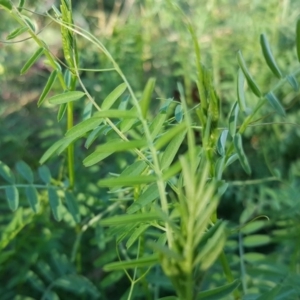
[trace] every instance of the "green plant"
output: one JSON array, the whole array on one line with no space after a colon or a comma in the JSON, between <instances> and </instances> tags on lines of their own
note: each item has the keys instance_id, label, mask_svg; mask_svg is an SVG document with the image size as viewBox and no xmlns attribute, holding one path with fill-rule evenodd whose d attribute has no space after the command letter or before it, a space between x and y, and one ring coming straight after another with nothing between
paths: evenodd
<instances>
[{"instance_id":1,"label":"green plant","mask_svg":"<svg viewBox=\"0 0 300 300\"><path fill-rule=\"evenodd\" d=\"M28 183L17 182L8 166L1 162L0 175L9 183L0 187L5 191L9 206L16 214L2 237L2 248L6 247L24 226L33 222L41 201L43 210L47 210L45 203L48 198L54 218L59 221L63 218L77 233L69 259L63 259L54 253L54 261L62 261L62 265L69 266L69 260L76 266L66 267L57 280L46 272L45 260L38 261L50 284L46 288L29 270L26 275L41 293L43 298L59 297L51 290L58 286L79 295L85 293L98 297L96 289L90 282L80 276L83 258L80 247L84 232L93 225L100 231L109 226L104 236L116 236L118 262L106 263L102 270L110 271L119 278L120 270L124 271L130 282L130 286L122 299L137 298L144 294L150 299L160 297L159 285L156 281L154 291L147 286L148 277L153 271L163 272L172 285L175 295L159 299L219 299L232 296L239 300L243 294L248 297L243 262L241 258L241 276L235 274L231 267L225 250L226 240L230 235L244 230L247 235L266 225L246 211L240 218L240 227L234 228L218 217L217 209L220 198L229 187L222 173L237 159L246 173L251 175L251 168L244 151L242 137L248 127L258 122L255 118L267 102L279 116L285 116L285 110L275 94L287 81L296 91L298 86L296 77L300 68L284 77L276 63L265 35L261 35L262 52L269 68L279 80L272 88L263 93L249 72L241 52L238 51L237 100L232 106L226 126L221 114L221 104L214 86L211 72L201 64L201 52L193 24L179 6L169 3L170 9L180 17L188 30L194 47L196 73L194 77L201 102L193 107L189 92L184 90L191 83L178 84L181 103L168 99L163 99L159 109L152 104L152 94L155 87L155 79L149 78L142 94L138 97L113 56L99 39L73 22L71 1L62 0L60 9L55 7L45 16L60 26L64 57L64 62L53 55L45 41L40 38L33 22L23 12L24 0L17 7L10 1L0 1L2 5L20 25L8 38L14 38L25 31L39 47L20 71L24 75L43 54L52 70L37 105L42 105L46 99L50 103L58 106L58 122L66 115L67 131L64 137L53 144L39 160L43 164L53 155L67 152L67 169L58 180L52 178L46 167L41 167L39 173L43 184L35 184L33 172L25 162L17 162L16 170ZM95 166L110 156L118 157L119 153L130 152L124 168L118 173L98 181L98 186L108 188L110 197L118 200L113 204L104 203L100 211L95 216L93 210L81 221L80 207L84 201L79 199L80 190L75 187L81 180L75 176L74 145L82 137L86 138L85 147L93 151L82 160L85 167ZM90 93L81 76L79 38L88 42L105 56L107 68L87 71L116 72L122 82L100 103ZM276 294L285 295L288 286L286 277L280 285L266 291L267 284L255 290L257 299L272 299ZM227 282L220 280L220 285L203 290L218 258ZM74 125L74 102L84 98L89 101L85 106L85 118ZM23 187L32 210L18 210L19 192ZM258 99L255 105L249 109L244 90L245 80L251 91ZM267 237L251 236L244 243L255 245L263 244ZM47 97L56 81L61 85L62 93ZM240 232L239 237L239 253L243 257L242 236ZM297 29L297 45L300 49L300 33ZM292 297L299 293L293 283ZM275 174L270 180L281 180ZM41 189L39 201L37 189ZM294 253L296 259L298 252L297 248ZM13 253L7 253L3 260ZM243 289L239 288L241 280Z\"/></svg>"}]
</instances>

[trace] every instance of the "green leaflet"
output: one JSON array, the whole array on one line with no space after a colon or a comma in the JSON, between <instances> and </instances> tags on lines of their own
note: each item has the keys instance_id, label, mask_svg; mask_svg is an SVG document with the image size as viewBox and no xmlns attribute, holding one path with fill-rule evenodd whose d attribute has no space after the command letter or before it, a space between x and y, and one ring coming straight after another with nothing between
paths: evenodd
<instances>
[{"instance_id":1,"label":"green leaflet","mask_svg":"<svg viewBox=\"0 0 300 300\"><path fill-rule=\"evenodd\" d=\"M19 193L16 187L14 186L9 186L5 188L5 192L9 207L13 211L17 210L19 203Z\"/></svg>"},{"instance_id":2,"label":"green leaflet","mask_svg":"<svg viewBox=\"0 0 300 300\"><path fill-rule=\"evenodd\" d=\"M28 26L30 29L31 30L34 32L36 32L37 28L36 29L36 24L33 23L32 19L31 19L28 17L24 15L22 16L25 22Z\"/></svg>"},{"instance_id":3,"label":"green leaflet","mask_svg":"<svg viewBox=\"0 0 300 300\"><path fill-rule=\"evenodd\" d=\"M106 187L111 187L130 186L137 186L143 184L148 184L156 181L156 177L153 175L147 175L149 176L143 175L139 175L141 176L120 176L115 178L111 178L103 179L98 182L99 186Z\"/></svg>"},{"instance_id":4,"label":"green leaflet","mask_svg":"<svg viewBox=\"0 0 300 300\"><path fill-rule=\"evenodd\" d=\"M105 110L99 111L94 114L94 117L101 118L120 118L118 119L127 118L137 118L137 112L132 110L126 111L114 109L110 109L112 110Z\"/></svg>"},{"instance_id":5,"label":"green leaflet","mask_svg":"<svg viewBox=\"0 0 300 300\"><path fill-rule=\"evenodd\" d=\"M0 6L2 6L6 9L8 10L12 10L12 5L10 1L8 0L0 0Z\"/></svg>"},{"instance_id":6,"label":"green leaflet","mask_svg":"<svg viewBox=\"0 0 300 300\"><path fill-rule=\"evenodd\" d=\"M244 246L247 247L256 247L268 244L271 242L271 237L267 235L255 234L257 235L252 235L244 237L243 242Z\"/></svg>"},{"instance_id":7,"label":"green leaflet","mask_svg":"<svg viewBox=\"0 0 300 300\"><path fill-rule=\"evenodd\" d=\"M54 143L43 155L40 159L39 162L40 164L44 164L51 156L57 152L60 147L64 144L65 140L63 139L61 139Z\"/></svg>"},{"instance_id":8,"label":"green leaflet","mask_svg":"<svg viewBox=\"0 0 300 300\"><path fill-rule=\"evenodd\" d=\"M33 173L31 169L28 164L27 165L24 161L20 161L16 163L16 168L17 170L24 179L29 183L33 183L34 179Z\"/></svg>"},{"instance_id":9,"label":"green leaflet","mask_svg":"<svg viewBox=\"0 0 300 300\"><path fill-rule=\"evenodd\" d=\"M155 139L160 132L163 127L163 125L166 119L167 115L164 113L159 112L156 116L151 124L149 129L151 134L152 139Z\"/></svg>"},{"instance_id":10,"label":"green leaflet","mask_svg":"<svg viewBox=\"0 0 300 300\"><path fill-rule=\"evenodd\" d=\"M125 83L122 83L111 92L104 100L101 107L104 110L108 110L115 102L125 91L127 87Z\"/></svg>"},{"instance_id":11,"label":"green leaflet","mask_svg":"<svg viewBox=\"0 0 300 300\"><path fill-rule=\"evenodd\" d=\"M252 174L251 173L251 169L247 158L244 152L242 142L242 138L240 134L239 133L235 135L233 139L234 144L239 160L243 168L248 175Z\"/></svg>"},{"instance_id":12,"label":"green leaflet","mask_svg":"<svg viewBox=\"0 0 300 300\"><path fill-rule=\"evenodd\" d=\"M150 225L146 224L142 224L137 228L136 228L127 241L126 246L127 249L129 249L134 243L146 230Z\"/></svg>"},{"instance_id":13,"label":"green leaflet","mask_svg":"<svg viewBox=\"0 0 300 300\"><path fill-rule=\"evenodd\" d=\"M297 54L298 60L300 63L300 19L298 19L296 25L296 44Z\"/></svg>"},{"instance_id":14,"label":"green leaflet","mask_svg":"<svg viewBox=\"0 0 300 300\"><path fill-rule=\"evenodd\" d=\"M57 77L57 70L54 70L50 75L44 88L37 103L38 107L40 107L46 98L54 83Z\"/></svg>"},{"instance_id":15,"label":"green leaflet","mask_svg":"<svg viewBox=\"0 0 300 300\"><path fill-rule=\"evenodd\" d=\"M143 118L146 119L146 118L149 108L151 98L155 85L155 78L150 78L147 83L145 88L143 92L142 98L140 102L140 105L141 109Z\"/></svg>"},{"instance_id":16,"label":"green leaflet","mask_svg":"<svg viewBox=\"0 0 300 300\"><path fill-rule=\"evenodd\" d=\"M180 104L178 104L175 109L175 120L179 123L181 123L183 118L183 114L182 105Z\"/></svg>"},{"instance_id":17,"label":"green leaflet","mask_svg":"<svg viewBox=\"0 0 300 300\"><path fill-rule=\"evenodd\" d=\"M246 111L246 102L245 97L244 82L244 78L245 78L243 73L240 67L238 71L237 86L237 90L238 102L240 110L245 113Z\"/></svg>"},{"instance_id":18,"label":"green leaflet","mask_svg":"<svg viewBox=\"0 0 300 300\"><path fill-rule=\"evenodd\" d=\"M156 183L155 183L151 185L150 185L139 197L136 201L132 203L132 205L128 207L127 212L128 214L132 214L136 212L155 200L159 197L159 192Z\"/></svg>"},{"instance_id":19,"label":"green leaflet","mask_svg":"<svg viewBox=\"0 0 300 300\"><path fill-rule=\"evenodd\" d=\"M282 76L282 74L278 66L275 61L274 57L271 51L269 43L265 34L261 34L260 37L260 42L263 54L266 62L273 74L280 79Z\"/></svg>"},{"instance_id":20,"label":"green leaflet","mask_svg":"<svg viewBox=\"0 0 300 300\"><path fill-rule=\"evenodd\" d=\"M218 139L217 143L217 147L218 153L222 156L224 156L226 154L225 150L226 140L227 142L228 130L226 129L224 130L223 130Z\"/></svg>"},{"instance_id":21,"label":"green leaflet","mask_svg":"<svg viewBox=\"0 0 300 300\"><path fill-rule=\"evenodd\" d=\"M62 104L78 100L82 98L85 94L85 93L78 91L69 91L62 94L56 95L48 99L48 101L52 104L56 104L54 105L61 104Z\"/></svg>"},{"instance_id":22,"label":"green leaflet","mask_svg":"<svg viewBox=\"0 0 300 300\"><path fill-rule=\"evenodd\" d=\"M44 166L39 167L38 172L41 179L45 184L50 184L51 180L51 174L49 168L47 166L43 165Z\"/></svg>"},{"instance_id":23,"label":"green leaflet","mask_svg":"<svg viewBox=\"0 0 300 300\"><path fill-rule=\"evenodd\" d=\"M38 194L36 188L31 185L27 186L25 191L26 195L26 197L32 210L36 213L39 211L39 207Z\"/></svg>"},{"instance_id":24,"label":"green leaflet","mask_svg":"<svg viewBox=\"0 0 300 300\"><path fill-rule=\"evenodd\" d=\"M181 123L175 126L164 134L164 135L159 138L155 144L155 148L158 150L159 150L164 146L178 134L186 128L186 124L185 123Z\"/></svg>"},{"instance_id":25,"label":"green leaflet","mask_svg":"<svg viewBox=\"0 0 300 300\"><path fill-rule=\"evenodd\" d=\"M296 80L295 76L291 75L287 75L286 77L288 82L294 90L295 91L297 92L299 89L299 85L297 79Z\"/></svg>"},{"instance_id":26,"label":"green leaflet","mask_svg":"<svg viewBox=\"0 0 300 300\"><path fill-rule=\"evenodd\" d=\"M67 137L72 139L76 139L82 136L89 131L90 131L94 129L98 126L99 126L102 121L101 119L92 117L93 118L90 118L81 122L70 129L65 135Z\"/></svg>"},{"instance_id":27,"label":"green leaflet","mask_svg":"<svg viewBox=\"0 0 300 300\"><path fill-rule=\"evenodd\" d=\"M58 197L57 192L54 188L50 187L48 189L48 196L51 209L54 217L56 221L60 221L62 218L62 206L60 198Z\"/></svg>"},{"instance_id":28,"label":"green leaflet","mask_svg":"<svg viewBox=\"0 0 300 300\"><path fill-rule=\"evenodd\" d=\"M79 209L77 201L72 193L71 193L67 191L66 190L65 195L66 203L68 211L69 211L73 218L76 223L79 223L81 219L80 212L79 214Z\"/></svg>"},{"instance_id":29,"label":"green leaflet","mask_svg":"<svg viewBox=\"0 0 300 300\"><path fill-rule=\"evenodd\" d=\"M18 11L21 12L23 7L25 3L25 0L20 0L19 3L18 7Z\"/></svg>"},{"instance_id":30,"label":"green leaflet","mask_svg":"<svg viewBox=\"0 0 300 300\"><path fill-rule=\"evenodd\" d=\"M85 166L90 166L102 160L108 156L115 152L125 151L132 150L136 148L140 148L146 146L147 144L146 140L145 140L123 141L118 139L117 140L113 140L106 143L97 147L95 151L87 157L85 158L83 162Z\"/></svg>"},{"instance_id":31,"label":"green leaflet","mask_svg":"<svg viewBox=\"0 0 300 300\"><path fill-rule=\"evenodd\" d=\"M235 280L235 281L217 288L206 291L205 291L198 293L197 298L197 299L202 300L215 300L224 299L234 291L240 284L241 283L240 280Z\"/></svg>"},{"instance_id":32,"label":"green leaflet","mask_svg":"<svg viewBox=\"0 0 300 300\"><path fill-rule=\"evenodd\" d=\"M18 36L22 34L27 31L28 31L28 27L27 26L24 26L20 27L16 29L12 32L6 37L6 40L9 40L13 39Z\"/></svg>"},{"instance_id":33,"label":"green leaflet","mask_svg":"<svg viewBox=\"0 0 300 300\"><path fill-rule=\"evenodd\" d=\"M3 179L12 184L15 183L15 179L13 174L10 168L5 164L1 161L0 162L0 175Z\"/></svg>"},{"instance_id":34,"label":"green leaflet","mask_svg":"<svg viewBox=\"0 0 300 300\"><path fill-rule=\"evenodd\" d=\"M112 263L105 265L103 269L106 271L110 271L126 269L139 268L144 267L148 267L157 264L159 260L158 261L158 256L157 254L153 254L153 255L146 256L135 260L131 260L118 262Z\"/></svg>"},{"instance_id":35,"label":"green leaflet","mask_svg":"<svg viewBox=\"0 0 300 300\"><path fill-rule=\"evenodd\" d=\"M182 131L184 132L181 132L174 137L168 145L165 150L161 158L161 170L163 170L169 167L174 159L186 135L186 130Z\"/></svg>"},{"instance_id":36,"label":"green leaflet","mask_svg":"<svg viewBox=\"0 0 300 300\"><path fill-rule=\"evenodd\" d=\"M103 152L98 153L97 150L91 154L83 160L83 163L85 167L89 167L92 166L97 163L101 161L107 157L114 153L114 150L113 152L109 152L105 153Z\"/></svg>"},{"instance_id":37,"label":"green leaflet","mask_svg":"<svg viewBox=\"0 0 300 300\"><path fill-rule=\"evenodd\" d=\"M40 47L29 59L25 64L21 70L20 73L22 75L26 73L38 59L43 53L44 49L43 47Z\"/></svg>"},{"instance_id":38,"label":"green leaflet","mask_svg":"<svg viewBox=\"0 0 300 300\"><path fill-rule=\"evenodd\" d=\"M64 103L60 105L59 110L57 116L57 121L60 122L60 121L63 117L67 109L67 103Z\"/></svg>"},{"instance_id":39,"label":"green leaflet","mask_svg":"<svg viewBox=\"0 0 300 300\"><path fill-rule=\"evenodd\" d=\"M148 212L150 213L142 213L130 215L122 215L110 217L100 221L100 224L104 226L112 226L125 225L135 223L139 223L143 222L144 223L157 221L161 219L159 214L152 212Z\"/></svg>"},{"instance_id":40,"label":"green leaflet","mask_svg":"<svg viewBox=\"0 0 300 300\"><path fill-rule=\"evenodd\" d=\"M249 86L252 91L257 97L261 97L261 92L258 86L252 77L247 67L242 55L241 51L238 51L237 56L239 65L243 72L247 80Z\"/></svg>"},{"instance_id":41,"label":"green leaflet","mask_svg":"<svg viewBox=\"0 0 300 300\"><path fill-rule=\"evenodd\" d=\"M228 123L229 131L231 136L234 137L234 136L236 132L237 118L238 120L239 109L238 102L235 102L233 106L232 107L229 117L229 125Z\"/></svg>"},{"instance_id":42,"label":"green leaflet","mask_svg":"<svg viewBox=\"0 0 300 300\"><path fill-rule=\"evenodd\" d=\"M274 109L278 114L284 117L286 115L285 111L283 107L277 98L273 93L274 92L269 92L269 93L265 95L265 97Z\"/></svg>"}]
</instances>

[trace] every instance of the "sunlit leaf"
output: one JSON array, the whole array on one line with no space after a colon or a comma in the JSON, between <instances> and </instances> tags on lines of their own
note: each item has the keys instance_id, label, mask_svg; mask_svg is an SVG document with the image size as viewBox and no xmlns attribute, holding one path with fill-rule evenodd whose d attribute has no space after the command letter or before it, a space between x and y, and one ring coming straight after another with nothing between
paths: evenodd
<instances>
[{"instance_id":1,"label":"sunlit leaf","mask_svg":"<svg viewBox=\"0 0 300 300\"><path fill-rule=\"evenodd\" d=\"M59 123L65 114L67 109L67 103L64 103L60 105L59 108L57 116L57 120Z\"/></svg>"},{"instance_id":2,"label":"sunlit leaf","mask_svg":"<svg viewBox=\"0 0 300 300\"><path fill-rule=\"evenodd\" d=\"M12 6L11 1L7 0L0 0L0 6L2 6L8 10L11 10L12 8Z\"/></svg>"},{"instance_id":3,"label":"sunlit leaf","mask_svg":"<svg viewBox=\"0 0 300 300\"><path fill-rule=\"evenodd\" d=\"M57 104L62 104L78 100L85 96L85 93L80 91L69 91L58 95L56 95L48 99L49 103L59 105Z\"/></svg>"},{"instance_id":4,"label":"sunlit leaf","mask_svg":"<svg viewBox=\"0 0 300 300\"><path fill-rule=\"evenodd\" d=\"M115 102L125 91L127 87L125 83L122 83L113 90L104 100L101 107L104 110L108 110Z\"/></svg>"},{"instance_id":5,"label":"sunlit leaf","mask_svg":"<svg viewBox=\"0 0 300 300\"><path fill-rule=\"evenodd\" d=\"M155 78L150 78L147 83L145 88L141 99L140 104L141 109L143 118L145 119L147 115L150 103L151 98L155 85Z\"/></svg>"},{"instance_id":6,"label":"sunlit leaf","mask_svg":"<svg viewBox=\"0 0 300 300\"><path fill-rule=\"evenodd\" d=\"M139 210L140 210L147 205L152 202L159 197L159 192L156 184L153 184L149 186L148 187L139 197L136 201L132 203L132 205L128 207L127 212L127 213L131 214L136 212Z\"/></svg>"},{"instance_id":7,"label":"sunlit leaf","mask_svg":"<svg viewBox=\"0 0 300 300\"><path fill-rule=\"evenodd\" d=\"M139 175L141 176L119 176L119 177L103 179L98 182L99 186L107 187L126 186L135 186L143 184L147 184L156 181L156 177L152 175L147 175L149 176L143 175Z\"/></svg>"},{"instance_id":8,"label":"sunlit leaf","mask_svg":"<svg viewBox=\"0 0 300 300\"><path fill-rule=\"evenodd\" d=\"M94 117L99 118L116 118L120 119L127 118L137 118L137 114L135 110L130 110L126 111L114 109L109 109L111 110L105 110L99 111L94 114Z\"/></svg>"},{"instance_id":9,"label":"sunlit leaf","mask_svg":"<svg viewBox=\"0 0 300 300\"><path fill-rule=\"evenodd\" d=\"M244 236L243 243L245 247L256 247L265 245L270 243L271 241L271 237L267 235L263 235L257 234L256 235L252 235L245 237Z\"/></svg>"},{"instance_id":10,"label":"sunlit leaf","mask_svg":"<svg viewBox=\"0 0 300 300\"><path fill-rule=\"evenodd\" d=\"M151 134L152 139L155 139L161 130L162 130L164 122L165 122L167 115L162 113L158 113L151 124L149 129Z\"/></svg>"},{"instance_id":11,"label":"sunlit leaf","mask_svg":"<svg viewBox=\"0 0 300 300\"><path fill-rule=\"evenodd\" d=\"M182 132L181 132L174 137L168 145L165 150L161 158L161 169L163 170L169 167L173 161L184 139L186 134L186 130Z\"/></svg>"},{"instance_id":12,"label":"sunlit leaf","mask_svg":"<svg viewBox=\"0 0 300 300\"><path fill-rule=\"evenodd\" d=\"M92 118L94 117L90 118L81 122L73 127L66 133L66 137L73 139L76 139L82 136L87 132L94 129L95 128L102 122L102 120L98 118Z\"/></svg>"},{"instance_id":13,"label":"sunlit leaf","mask_svg":"<svg viewBox=\"0 0 300 300\"><path fill-rule=\"evenodd\" d=\"M142 224L137 228L135 229L129 238L126 244L127 249L129 249L134 243L146 230L150 225L146 224Z\"/></svg>"},{"instance_id":14,"label":"sunlit leaf","mask_svg":"<svg viewBox=\"0 0 300 300\"><path fill-rule=\"evenodd\" d=\"M165 145L177 135L182 132L186 128L186 124L184 123L180 123L172 128L168 131L156 141L155 146L156 149L158 150L162 148Z\"/></svg>"}]
</instances>

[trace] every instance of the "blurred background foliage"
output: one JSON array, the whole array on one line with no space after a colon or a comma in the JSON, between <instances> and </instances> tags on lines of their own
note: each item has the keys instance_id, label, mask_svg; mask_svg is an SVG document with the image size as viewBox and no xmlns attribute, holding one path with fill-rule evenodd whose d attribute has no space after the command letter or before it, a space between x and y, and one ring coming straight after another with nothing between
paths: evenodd
<instances>
[{"instance_id":1,"label":"blurred background foliage","mask_svg":"<svg viewBox=\"0 0 300 300\"><path fill-rule=\"evenodd\" d=\"M300 12L298 0L237 1L229 0L91 0L87 1L73 1L75 23L91 32L104 43L121 68L135 90L141 93L149 77L156 77L155 98L153 102L153 115L159 105L161 99L174 98L178 100L177 82L183 83L190 107L198 103L194 83L196 68L191 38L184 23L173 4L178 4L193 22L202 50L202 63L212 70L215 85L221 100L224 126L231 106L236 100L237 51L241 49L253 76L265 93L277 82L264 62L259 43L259 33L266 33L279 66L287 74L296 69L295 25ZM246 130L244 146L253 171L251 178L244 173L238 162L233 163L225 175L231 186L223 196L219 209L219 216L229 220L234 227L260 215L267 215L269 219L261 218L257 227L233 236L228 242L231 264L238 274L242 263L242 275L250 295L261 292L266 281L270 289L278 282L287 281L294 286L299 278L300 260L299 230L300 226L300 156L299 152L300 132L299 94L286 85L279 92L278 96L288 112L285 119L274 114L270 106L265 106L260 113L260 121ZM72 260L72 250L76 236L76 226L66 215L65 222L55 223L50 216L49 209L45 204L40 214L31 216L28 209L24 208L23 215L9 212L3 194L0 194L0 227L2 240L6 238L5 250L0 256L0 291L1 299L74 299L98 299L101 292L101 299L121 299L128 287L128 281L123 272L103 273L102 265L116 259L113 237L107 235L101 226L93 224L83 235L80 242L80 258ZM19 75L22 66L34 51L35 44L30 40L18 42L27 36L19 37L11 43L4 43L7 35L18 26L8 14L0 11L0 134L0 159L13 168L16 161L24 159L34 170L39 167L38 160L47 148L65 133L65 123L56 121L56 108L48 104L38 109L36 103L49 74L49 69L41 59L26 76ZM76 173L81 175L76 184L82 217L88 219L107 209L114 209L106 194L97 186L97 181L108 172L120 172L133 157L129 156L112 156L96 167L84 168L81 162L86 152L82 141L78 141L76 149ZM59 6L58 1L27 0L25 7L29 9L26 14L37 23L43 38L47 40L52 52L63 61L59 28L42 15L54 5ZM81 72L84 83L96 101L103 99L121 82L114 72ZM102 54L85 40L79 38L78 43L80 50L80 67L86 69L111 67ZM154 290L158 286L164 291L168 291L170 285L157 269L146 278ZM48 165L54 178L63 181L64 156L49 161ZM220 266L216 265L207 276L206 287L213 287L223 282ZM76 104L76 121L81 120L84 112L83 104ZM136 290L136 299L147 299L143 296L143 282ZM251 107L258 100L249 92L246 100ZM298 294L287 294L286 299L299 299L300 292L298 286ZM7 238L5 233L9 225L15 233ZM259 275L262 269L268 271L269 276L263 278ZM286 275L289 271L295 274L293 281ZM251 235L260 235L262 240L257 239L251 240ZM29 222L26 217L26 209L29 218L35 222ZM243 251L238 247L244 245Z\"/></svg>"}]
</instances>

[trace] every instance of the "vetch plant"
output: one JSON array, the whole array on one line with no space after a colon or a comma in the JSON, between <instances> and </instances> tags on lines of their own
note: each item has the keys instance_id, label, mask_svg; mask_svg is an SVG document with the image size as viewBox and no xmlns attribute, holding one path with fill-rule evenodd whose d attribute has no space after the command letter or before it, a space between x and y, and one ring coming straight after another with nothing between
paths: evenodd
<instances>
[{"instance_id":1,"label":"vetch plant","mask_svg":"<svg viewBox=\"0 0 300 300\"><path fill-rule=\"evenodd\" d=\"M257 114L265 104L269 104L270 109L284 118L285 110L275 93L287 82L293 89L298 90L297 76L300 68L285 76L276 63L266 36L262 34L260 39L262 52L268 67L279 80L271 90L265 91L257 84L248 69L240 50L237 54L238 68L237 73L236 100L229 114L226 128L220 128L220 101L213 83L212 72L201 64L201 49L192 23L179 8L170 3L170 7L182 18L192 39L195 54L196 84L201 102L193 107L187 104L184 87L179 83L178 87L181 103L177 103L172 99L164 99L159 109L152 106L152 95L157 81L152 77L148 80L141 97L137 96L118 64L103 43L89 32L74 23L71 0L62 0L59 7L54 7L44 16L60 27L64 61L59 60L51 51L46 41L41 39L33 22L26 16L25 1L20 1L18 7L10 0L0 0L0 4L21 26L7 36L8 41L26 33L38 47L22 68L20 74L24 74L43 56L52 70L38 101L38 106L43 105L45 101L58 106L57 120L68 119L65 136L53 144L40 159L39 175L43 184L35 183L33 172L25 162L17 162L16 170L26 183L16 181L10 168L1 161L0 175L8 184L0 186L4 190L10 208L20 215L19 200L19 190L24 190L32 212L26 212L26 223L30 223L35 213L39 213L41 200L44 208L48 199L54 218L58 221L62 220L64 215L70 214L73 218L77 235L70 258L71 263L76 262L83 234L88 228L98 224L112 236L116 237L116 261L104 264L103 270L107 272L124 272L130 282L130 286L122 299L136 299L145 293L149 299L178 299L183 300L206 299L248 299L244 279L232 271L226 252L226 240L232 234L254 223L255 219L247 218L240 228L232 228L226 221L219 218L217 212L219 200L229 187L223 175L227 167L238 159L246 174L251 175L251 166L244 150L243 135L248 127L254 124ZM125 167L120 174L112 174L99 180L98 185L108 189L108 196L118 200L100 213L82 218L78 202L76 183L81 180L75 173L74 144L79 139L85 139L85 149L93 149L83 160L83 165L88 168L96 165L113 155L121 155L125 152L131 153L135 159ZM109 69L89 70L103 72L116 72L122 82L100 103L94 99L81 76L79 38L87 41L101 52L111 65ZM74 294L86 293L95 298L99 296L93 284L79 275L71 277L67 271L62 276L67 283L54 281L47 287L40 284L39 288L43 299L50 299L56 286L72 290ZM54 180L45 164L50 158L67 152L67 171L62 181ZM147 282L149 275L161 270L174 288L165 298L160 293L159 286L156 282L153 289ZM228 283L208 289L204 288L206 282L218 260ZM74 103L87 99L91 104L86 105L88 113L86 118L74 125ZM256 106L251 110L247 105L245 86L246 81L249 89L258 99ZM252 299L270 299L282 291L275 286ZM297 52L300 61L300 24L298 20L296 34ZM61 87L61 93L49 96L57 80ZM12 235L2 245L2 250L16 235ZM126 101L125 110L120 103ZM151 109L157 112L153 118ZM200 138L196 137L196 129L200 134ZM82 285L82 290L75 288Z\"/></svg>"}]
</instances>

